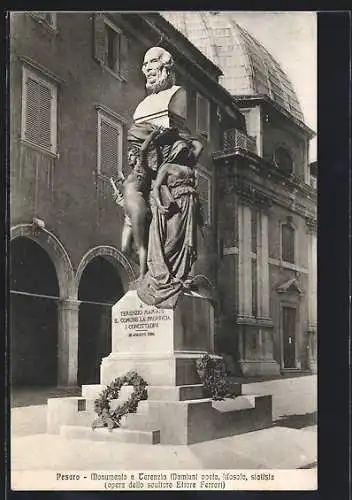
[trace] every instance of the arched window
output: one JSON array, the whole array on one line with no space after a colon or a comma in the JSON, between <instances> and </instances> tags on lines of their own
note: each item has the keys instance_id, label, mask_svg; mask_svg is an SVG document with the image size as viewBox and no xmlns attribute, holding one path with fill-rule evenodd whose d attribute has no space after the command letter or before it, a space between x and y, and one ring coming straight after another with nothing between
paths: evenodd
<instances>
[{"instance_id":1,"label":"arched window","mask_svg":"<svg viewBox=\"0 0 352 500\"><path fill-rule=\"evenodd\" d=\"M281 170L287 174L289 174L293 173L293 164L291 156L289 152L284 147L280 147L276 149L274 159L276 164Z\"/></svg>"},{"instance_id":2,"label":"arched window","mask_svg":"<svg viewBox=\"0 0 352 500\"><path fill-rule=\"evenodd\" d=\"M294 263L295 259L295 229L290 223L286 223L281 226L282 235L281 256L283 261L290 263Z\"/></svg>"}]
</instances>

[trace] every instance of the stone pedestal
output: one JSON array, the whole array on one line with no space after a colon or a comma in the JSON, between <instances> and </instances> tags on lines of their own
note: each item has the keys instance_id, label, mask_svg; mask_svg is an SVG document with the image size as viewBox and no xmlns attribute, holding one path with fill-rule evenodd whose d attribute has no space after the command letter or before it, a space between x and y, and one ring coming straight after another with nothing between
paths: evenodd
<instances>
[{"instance_id":1,"label":"stone pedestal","mask_svg":"<svg viewBox=\"0 0 352 500\"><path fill-rule=\"evenodd\" d=\"M272 335L272 330L273 326L270 319L254 320L251 321L247 318L238 318L237 322L238 326L239 340L239 350L240 358L238 363L242 376L246 377L263 376L275 376L280 374L280 366L274 359L274 345Z\"/></svg>"},{"instance_id":2,"label":"stone pedestal","mask_svg":"<svg viewBox=\"0 0 352 500\"><path fill-rule=\"evenodd\" d=\"M135 370L147 381L148 385L163 386L176 386L196 384L200 382L197 374L195 362L205 353L213 353L214 349L213 343L214 317L213 308L210 301L193 292L187 293L181 296L175 309L160 309L144 304L134 290L129 292L112 308L112 351L110 355L103 359L101 367L101 384L108 384L115 378L124 374L130 370Z\"/></svg>"},{"instance_id":3,"label":"stone pedestal","mask_svg":"<svg viewBox=\"0 0 352 500\"><path fill-rule=\"evenodd\" d=\"M193 292L184 294L180 297L175 310L157 308L146 305L138 298L136 291L129 291L112 309L112 352L101 363L101 385L82 386L82 397L48 399L47 432L58 433L70 439L75 438L132 443L166 444L185 445L255 430L272 425L272 396L241 395L241 386L233 386L235 398L222 401L213 401L205 395L196 370L196 361L205 353L213 354L213 308L209 300ZM96 415L94 411L94 401L103 389L117 377L125 374L130 370L134 370L148 382L148 399L140 402L136 413L126 415L121 422L121 426L110 432L105 428L92 430L91 425ZM117 404L125 401L132 391L132 387L123 387L120 392Z\"/></svg>"}]
</instances>

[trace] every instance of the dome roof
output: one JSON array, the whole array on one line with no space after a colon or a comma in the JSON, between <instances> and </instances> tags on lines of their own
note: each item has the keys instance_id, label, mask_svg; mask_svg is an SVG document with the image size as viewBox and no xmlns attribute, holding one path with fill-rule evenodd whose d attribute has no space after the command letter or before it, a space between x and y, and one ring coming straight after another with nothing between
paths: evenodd
<instances>
[{"instance_id":1,"label":"dome roof","mask_svg":"<svg viewBox=\"0 0 352 500\"><path fill-rule=\"evenodd\" d=\"M188 12L164 11L161 15L177 29L210 60L222 69L223 73L219 81L233 96L245 96L266 95L300 121L305 120L296 94L292 84L288 77L279 64L265 48L251 35L225 13L219 13L187 11Z\"/></svg>"}]
</instances>

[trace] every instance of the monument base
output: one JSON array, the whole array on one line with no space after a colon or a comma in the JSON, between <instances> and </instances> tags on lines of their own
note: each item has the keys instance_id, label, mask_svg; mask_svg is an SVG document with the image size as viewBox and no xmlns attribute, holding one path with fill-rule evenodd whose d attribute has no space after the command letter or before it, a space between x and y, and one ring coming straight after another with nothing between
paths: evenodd
<instances>
[{"instance_id":1,"label":"monument base","mask_svg":"<svg viewBox=\"0 0 352 500\"><path fill-rule=\"evenodd\" d=\"M181 295L175 310L159 309L144 304L138 297L135 291L131 290L112 309L112 353L101 361L101 385L82 386L82 398L61 398L48 400L48 432L59 433L65 437L97 440L157 444L188 444L215 439L266 427L272 423L272 396L241 395L241 387L237 383L232 389L236 397L217 402L206 397L196 369L196 361L207 353L215 357L213 349L213 308L209 300L193 292ZM121 422L121 427L110 432L103 428L92 431L91 425L95 417L94 402L104 388L116 378L124 375L131 370L135 371L147 381L148 399L140 402L136 413L126 415ZM118 398L124 402L132 391L133 387L123 387Z\"/></svg>"},{"instance_id":2,"label":"monument base","mask_svg":"<svg viewBox=\"0 0 352 500\"><path fill-rule=\"evenodd\" d=\"M144 304L138 296L135 290L130 290L112 309L112 353L101 361L101 384L108 384L117 377L122 375L131 370L137 371L146 381L150 385L176 386L198 384L200 380L196 370L196 361L207 353L213 354L213 327L214 319L213 308L209 300L193 292L184 293L179 299L175 309L162 309Z\"/></svg>"},{"instance_id":3,"label":"monument base","mask_svg":"<svg viewBox=\"0 0 352 500\"><path fill-rule=\"evenodd\" d=\"M206 354L206 350L196 352L176 352L168 354L162 354L148 353L144 354L112 353L107 357L102 360L101 369L101 383L107 385L117 377L124 375L130 370L134 370L148 382L151 386L178 386L198 384L200 380L196 370L196 361Z\"/></svg>"},{"instance_id":4,"label":"monument base","mask_svg":"<svg viewBox=\"0 0 352 500\"><path fill-rule=\"evenodd\" d=\"M47 432L54 434L58 434L71 439L86 439L117 442L148 444L165 444L184 445L211 440L265 428L272 424L272 398L268 395L243 395L239 394L234 398L227 398L222 401L215 401L204 397L202 385L172 387L160 386L148 386L148 399L140 402L136 413L127 414L122 420L119 428L109 431L105 428L92 430L91 425L96 416L94 409L94 400L104 387L98 384L97 386L86 386L82 388L82 397L54 398L48 400L47 423ZM126 400L126 393L131 391L126 387L121 393L121 402ZM242 389L238 385L238 393Z\"/></svg>"}]
</instances>

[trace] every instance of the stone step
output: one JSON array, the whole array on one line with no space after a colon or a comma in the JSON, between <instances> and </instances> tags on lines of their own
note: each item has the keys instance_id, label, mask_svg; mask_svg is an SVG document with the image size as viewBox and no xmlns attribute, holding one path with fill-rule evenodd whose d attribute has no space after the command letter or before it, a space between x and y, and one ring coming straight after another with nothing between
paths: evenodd
<instances>
[{"instance_id":1,"label":"stone step","mask_svg":"<svg viewBox=\"0 0 352 500\"><path fill-rule=\"evenodd\" d=\"M217 438L225 437L229 435L241 434L261 429L266 428L272 425L272 396L252 395L250 397L236 398L232 400L218 401L212 403L212 408L213 412L212 419L214 431ZM197 427L194 427L195 437L197 434Z\"/></svg>"},{"instance_id":2,"label":"stone step","mask_svg":"<svg viewBox=\"0 0 352 500\"><path fill-rule=\"evenodd\" d=\"M199 399L192 399L180 401L170 400L166 400L162 401L158 400L146 400L140 401L138 405L136 414L144 415L156 413L162 407L177 408L197 405L198 406L206 406L211 408L211 404L212 400L209 398L203 398Z\"/></svg>"},{"instance_id":3,"label":"stone step","mask_svg":"<svg viewBox=\"0 0 352 500\"><path fill-rule=\"evenodd\" d=\"M97 414L94 412L88 411L84 411L86 412L80 412L76 414L72 422L73 423L68 423L65 425L71 425L88 426L90 427L94 419L96 418Z\"/></svg>"},{"instance_id":4,"label":"stone step","mask_svg":"<svg viewBox=\"0 0 352 500\"><path fill-rule=\"evenodd\" d=\"M251 395L243 396L244 395L233 398L228 398L221 400L212 401L212 407L218 411L223 412L242 411L240 410L254 409L255 407L256 395Z\"/></svg>"},{"instance_id":5,"label":"stone step","mask_svg":"<svg viewBox=\"0 0 352 500\"><path fill-rule=\"evenodd\" d=\"M158 408L160 408L160 401L153 401L147 400L140 403L136 413L126 415L121 424L121 428L147 430L158 427L160 425ZM188 405L197 405L202 404L209 408L211 407L218 412L224 413L229 412L233 412L245 410L253 410L255 407L255 400L256 396L240 396L233 399L226 399L222 401L215 401L205 398L193 400L190 400L179 402Z\"/></svg>"},{"instance_id":6,"label":"stone step","mask_svg":"<svg viewBox=\"0 0 352 500\"><path fill-rule=\"evenodd\" d=\"M248 395L217 401L206 398L183 401L152 401L148 400L140 402L135 416L128 416L124 424L126 428L141 429L148 428L148 425L155 426L160 429L161 444L190 444L248 432L269 426L272 422L271 396Z\"/></svg>"},{"instance_id":7,"label":"stone step","mask_svg":"<svg viewBox=\"0 0 352 500\"><path fill-rule=\"evenodd\" d=\"M96 441L111 441L142 444L156 444L160 443L160 430L149 430L145 431L141 430L134 430L118 428L112 429L111 431L106 428L98 428L93 430L89 427L84 426L62 425L60 431L60 435L70 439L84 439Z\"/></svg>"},{"instance_id":8,"label":"stone step","mask_svg":"<svg viewBox=\"0 0 352 500\"><path fill-rule=\"evenodd\" d=\"M204 397L203 390L203 386L200 384L196 384L192 385L168 386L147 386L148 399L157 400L171 400L178 401L203 398ZM105 385L99 384L92 385L82 385L82 397L93 400L97 398L106 387ZM120 391L120 398L123 399L128 398L133 390L133 386L123 386ZM240 385L237 386L236 393L240 393Z\"/></svg>"},{"instance_id":9,"label":"stone step","mask_svg":"<svg viewBox=\"0 0 352 500\"><path fill-rule=\"evenodd\" d=\"M133 414L131 413L122 418L120 428L128 429L133 430L154 430L158 428L159 422L158 416L150 413L141 414L135 413Z\"/></svg>"},{"instance_id":10,"label":"stone step","mask_svg":"<svg viewBox=\"0 0 352 500\"><path fill-rule=\"evenodd\" d=\"M91 399L94 400L98 398L103 390L107 387L106 386L102 384L91 384L89 385L82 385L82 397L87 399Z\"/></svg>"},{"instance_id":11,"label":"stone step","mask_svg":"<svg viewBox=\"0 0 352 500\"><path fill-rule=\"evenodd\" d=\"M169 401L182 401L192 399L200 399L204 398L204 393L202 384L195 384L193 385L169 386L147 386L148 395L148 399L152 400Z\"/></svg>"},{"instance_id":12,"label":"stone step","mask_svg":"<svg viewBox=\"0 0 352 500\"><path fill-rule=\"evenodd\" d=\"M84 398L80 397L65 397L61 398L49 398L47 402L47 431L51 434L59 434L61 425L70 424L76 424L78 419L82 420L89 417L78 416L81 415L85 415L89 412L93 417L94 413L94 401L88 401Z\"/></svg>"}]
</instances>

